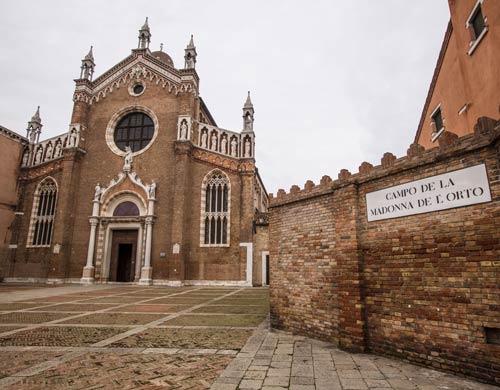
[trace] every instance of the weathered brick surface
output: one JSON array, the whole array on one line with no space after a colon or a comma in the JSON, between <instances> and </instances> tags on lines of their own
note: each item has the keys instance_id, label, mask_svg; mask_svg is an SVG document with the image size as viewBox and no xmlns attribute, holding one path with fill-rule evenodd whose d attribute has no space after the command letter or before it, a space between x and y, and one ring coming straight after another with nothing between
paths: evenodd
<instances>
[{"instance_id":1,"label":"weathered brick surface","mask_svg":"<svg viewBox=\"0 0 500 390\"><path fill-rule=\"evenodd\" d=\"M449 144L417 153L410 148L407 157L395 159L386 154L380 166L371 167L365 164L358 174L350 175L344 172L326 188L318 186L285 194L283 190L271 201L270 224L271 280L270 292L272 323L276 327L334 342L346 349L369 350L377 353L394 355L417 363L476 377L484 381L500 383L500 346L486 343L484 327L500 328L500 175L499 162L500 128L497 123L496 130L460 138ZM480 164L486 165L493 202L430 213L367 223L366 193L412 181Z\"/></svg>"}]
</instances>

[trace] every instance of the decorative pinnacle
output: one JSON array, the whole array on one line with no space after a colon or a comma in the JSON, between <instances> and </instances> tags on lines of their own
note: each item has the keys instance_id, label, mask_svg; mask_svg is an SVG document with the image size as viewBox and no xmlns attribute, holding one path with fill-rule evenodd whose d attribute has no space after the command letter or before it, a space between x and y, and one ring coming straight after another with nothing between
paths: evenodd
<instances>
[{"instance_id":1,"label":"decorative pinnacle","mask_svg":"<svg viewBox=\"0 0 500 390\"><path fill-rule=\"evenodd\" d=\"M253 106L250 96L250 91L248 91L248 95L246 101L244 105L244 108L253 108Z\"/></svg>"},{"instance_id":2,"label":"decorative pinnacle","mask_svg":"<svg viewBox=\"0 0 500 390\"><path fill-rule=\"evenodd\" d=\"M160 51L163 51L163 48L164 44L162 43L160 43Z\"/></svg>"},{"instance_id":3,"label":"decorative pinnacle","mask_svg":"<svg viewBox=\"0 0 500 390\"><path fill-rule=\"evenodd\" d=\"M31 121L32 122L41 123L40 110L40 106L38 106L36 111L34 115L32 116Z\"/></svg>"},{"instance_id":4,"label":"decorative pinnacle","mask_svg":"<svg viewBox=\"0 0 500 390\"><path fill-rule=\"evenodd\" d=\"M144 24L141 29L142 30L148 30L149 32L148 18L147 16Z\"/></svg>"},{"instance_id":5,"label":"decorative pinnacle","mask_svg":"<svg viewBox=\"0 0 500 390\"><path fill-rule=\"evenodd\" d=\"M195 48L193 37L193 34L191 34L190 42L189 43L187 47L189 49Z\"/></svg>"},{"instance_id":6,"label":"decorative pinnacle","mask_svg":"<svg viewBox=\"0 0 500 390\"><path fill-rule=\"evenodd\" d=\"M85 57L84 60L89 60L93 62L94 62L93 51L93 47L91 44L90 49L88 53Z\"/></svg>"}]
</instances>

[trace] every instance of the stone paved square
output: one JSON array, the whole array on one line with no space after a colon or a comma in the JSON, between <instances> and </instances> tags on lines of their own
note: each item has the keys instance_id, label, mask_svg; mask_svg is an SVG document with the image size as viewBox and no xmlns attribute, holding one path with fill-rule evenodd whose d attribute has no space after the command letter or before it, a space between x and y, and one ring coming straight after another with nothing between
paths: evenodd
<instances>
[{"instance_id":1,"label":"stone paved square","mask_svg":"<svg viewBox=\"0 0 500 390\"><path fill-rule=\"evenodd\" d=\"M7 336L0 337L0 345L5 346L74 346L72 347L89 345L110 337L122 332L122 329L104 328L72 327L43 327L32 329L24 330L14 334Z\"/></svg>"},{"instance_id":2,"label":"stone paved square","mask_svg":"<svg viewBox=\"0 0 500 390\"><path fill-rule=\"evenodd\" d=\"M155 304L142 304L138 305L129 305L116 308L109 311L118 312L141 312L162 313L173 313L177 312L182 311L190 307L192 305L177 305Z\"/></svg>"},{"instance_id":3,"label":"stone paved square","mask_svg":"<svg viewBox=\"0 0 500 390\"><path fill-rule=\"evenodd\" d=\"M10 313L0 314L0 323L10 323L35 324L57 320L68 316L71 314L63 313L29 312L14 312Z\"/></svg>"},{"instance_id":4,"label":"stone paved square","mask_svg":"<svg viewBox=\"0 0 500 390\"><path fill-rule=\"evenodd\" d=\"M256 327L264 320L264 316L248 315L240 315L236 316L224 315L182 315L172 319L164 323L164 325L194 326L217 326L240 327Z\"/></svg>"},{"instance_id":5,"label":"stone paved square","mask_svg":"<svg viewBox=\"0 0 500 390\"><path fill-rule=\"evenodd\" d=\"M114 313L99 313L95 314L91 314L81 317L76 318L61 322L65 324L95 324L102 325L100 324L109 325L131 325L146 324L153 321L157 320L165 316L160 314L136 314Z\"/></svg>"},{"instance_id":6,"label":"stone paved square","mask_svg":"<svg viewBox=\"0 0 500 390\"><path fill-rule=\"evenodd\" d=\"M106 353L108 354L89 354L82 358L76 358L55 368L4 388L6 390L25 390L49 388L54 389L104 389L108 390L137 389L187 389L198 390L207 389L233 357L221 355L187 355L183 354L175 355L147 354L149 355Z\"/></svg>"},{"instance_id":7,"label":"stone paved square","mask_svg":"<svg viewBox=\"0 0 500 390\"><path fill-rule=\"evenodd\" d=\"M217 329L213 330L207 329L181 329L153 328L112 344L113 347L133 347L156 348L209 348L232 349L241 349L252 333L250 330L233 330L226 332Z\"/></svg>"},{"instance_id":8,"label":"stone paved square","mask_svg":"<svg viewBox=\"0 0 500 390\"><path fill-rule=\"evenodd\" d=\"M132 286L111 286L104 289L90 288L84 292L74 285L66 294L57 294L58 289L22 289L24 304L4 298L0 302L7 309L27 310L0 314L0 319L28 324L30 328L0 324L0 332L12 332L0 339L0 388L9 390L68 389L212 389L216 390L239 389L308 389L321 390L358 388L369 389L402 389L412 385L418 390L493 390L490 386L378 356L362 354L352 355L327 344L281 332L269 332L265 321L268 311L267 290L240 288L167 288ZM158 299L168 299L167 294L173 295L172 300L187 301L191 304L151 304ZM54 296L38 297L39 292L53 290ZM210 299L224 297L215 304L207 304ZM157 325L147 325L161 318L167 319ZM57 319L57 326L46 323ZM33 308L44 305L50 306L29 311ZM102 313L85 313L103 309ZM95 299L106 302L95 304ZM132 303L139 300L146 303Z\"/></svg>"},{"instance_id":9,"label":"stone paved square","mask_svg":"<svg viewBox=\"0 0 500 390\"><path fill-rule=\"evenodd\" d=\"M237 314L259 314L264 315L268 313L268 308L265 306L256 305L254 306L241 306L223 305L219 305L213 304L215 305L208 305L194 310L195 313L214 313Z\"/></svg>"}]
</instances>

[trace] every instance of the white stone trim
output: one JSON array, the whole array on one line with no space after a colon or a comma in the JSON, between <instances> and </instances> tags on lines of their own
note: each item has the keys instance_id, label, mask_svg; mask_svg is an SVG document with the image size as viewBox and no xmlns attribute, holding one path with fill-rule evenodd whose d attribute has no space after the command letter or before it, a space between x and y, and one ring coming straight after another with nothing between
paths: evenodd
<instances>
[{"instance_id":1,"label":"white stone trim","mask_svg":"<svg viewBox=\"0 0 500 390\"><path fill-rule=\"evenodd\" d=\"M134 157L143 153L147 151L152 145L156 139L158 135L159 127L159 123L158 119L153 110L145 106L139 105L132 105L127 107L123 108L115 113L111 118L108 123L105 133L105 139L106 143L113 153L121 157L124 157L126 153L117 147L114 141L114 133L116 126L121 119L126 115L130 113L139 112L143 113L147 115L152 119L154 126L154 131L153 136L149 143L142 149L132 153Z\"/></svg>"},{"instance_id":2,"label":"white stone trim","mask_svg":"<svg viewBox=\"0 0 500 390\"><path fill-rule=\"evenodd\" d=\"M140 80L135 79L130 82L128 88L128 92L131 96L136 97L140 96L145 92L146 88L146 86L144 82ZM134 88L139 85L143 87L143 89L140 93L136 94L134 91Z\"/></svg>"},{"instance_id":3,"label":"white stone trim","mask_svg":"<svg viewBox=\"0 0 500 390\"><path fill-rule=\"evenodd\" d=\"M27 237L26 248L46 248L51 246L52 238L56 224L57 208L58 199L59 195L59 189L57 181L51 176L47 176L41 180L38 184L33 197L32 209L30 219L30 223ZM39 206L41 188L43 183L48 180L52 180L56 187L56 197L54 209L53 224L49 244L43 245L33 245L32 242L33 242L35 225L37 211Z\"/></svg>"},{"instance_id":4,"label":"white stone trim","mask_svg":"<svg viewBox=\"0 0 500 390\"><path fill-rule=\"evenodd\" d=\"M201 193L200 216L200 247L230 247L231 229L231 210L232 200L231 181L228 175L223 170L219 168L215 168L208 172L205 176L202 182L201 187ZM228 190L228 210L226 214L227 222L227 243L223 244L205 244L204 240L205 236L205 220L206 216L205 213L206 191L206 186L209 179L215 172L221 172L225 176L227 180Z\"/></svg>"},{"instance_id":5,"label":"white stone trim","mask_svg":"<svg viewBox=\"0 0 500 390\"><path fill-rule=\"evenodd\" d=\"M112 217L115 209L118 205L125 201L129 201L135 204L138 208L141 216L147 215L147 208L145 200L141 196L135 192L129 190L125 190L117 193L108 199L102 207L101 216Z\"/></svg>"},{"instance_id":6,"label":"white stone trim","mask_svg":"<svg viewBox=\"0 0 500 390\"><path fill-rule=\"evenodd\" d=\"M246 256L246 285L248 286L252 286L253 284L253 243L240 243L240 247L246 247Z\"/></svg>"},{"instance_id":7,"label":"white stone trim","mask_svg":"<svg viewBox=\"0 0 500 390\"><path fill-rule=\"evenodd\" d=\"M261 280L262 286L266 286L267 285L266 281L267 277L266 256L269 256L269 251L262 251L261 255L262 261L262 273L261 271L262 278L262 282Z\"/></svg>"},{"instance_id":8,"label":"white stone trim","mask_svg":"<svg viewBox=\"0 0 500 390\"><path fill-rule=\"evenodd\" d=\"M187 280L183 281L182 285L187 286L230 286L228 287L234 286L238 287L239 286L248 286L248 282L246 281L241 281L221 280Z\"/></svg>"}]
</instances>

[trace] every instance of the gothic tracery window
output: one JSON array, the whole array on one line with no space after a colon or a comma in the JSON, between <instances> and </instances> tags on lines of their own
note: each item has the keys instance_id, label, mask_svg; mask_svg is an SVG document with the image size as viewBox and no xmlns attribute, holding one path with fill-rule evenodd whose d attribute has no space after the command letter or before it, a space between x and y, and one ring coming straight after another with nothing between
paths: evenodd
<instances>
[{"instance_id":1,"label":"gothic tracery window","mask_svg":"<svg viewBox=\"0 0 500 390\"><path fill-rule=\"evenodd\" d=\"M54 225L57 197L57 183L51 178L47 178L41 182L35 194L30 230L30 237L28 242L32 246L50 246Z\"/></svg>"},{"instance_id":2,"label":"gothic tracery window","mask_svg":"<svg viewBox=\"0 0 500 390\"><path fill-rule=\"evenodd\" d=\"M203 244L213 246L228 245L228 234L230 218L230 193L229 178L222 172L217 170L208 174L204 181L204 201L202 206Z\"/></svg>"}]
</instances>

